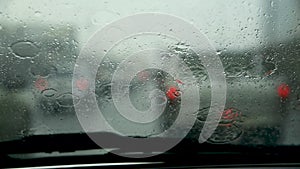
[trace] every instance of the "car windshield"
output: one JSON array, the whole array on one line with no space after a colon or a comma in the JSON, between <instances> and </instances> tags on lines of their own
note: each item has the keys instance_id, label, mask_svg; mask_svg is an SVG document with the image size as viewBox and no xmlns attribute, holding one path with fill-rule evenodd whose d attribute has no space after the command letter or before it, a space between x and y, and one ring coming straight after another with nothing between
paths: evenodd
<instances>
[{"instance_id":1,"label":"car windshield","mask_svg":"<svg viewBox=\"0 0 300 169\"><path fill-rule=\"evenodd\" d=\"M181 138L173 143L176 144L183 138L196 140L200 146L202 143L232 145L259 145L276 146L287 145L300 146L300 2L296 0L282 1L265 0L222 1L140 0L128 1L110 0L75 1L71 0L57 1L32 1L1 0L0 7L0 142L7 142L37 136L102 132L111 133L130 138ZM93 136L89 137L97 143Z\"/></svg>"}]
</instances>

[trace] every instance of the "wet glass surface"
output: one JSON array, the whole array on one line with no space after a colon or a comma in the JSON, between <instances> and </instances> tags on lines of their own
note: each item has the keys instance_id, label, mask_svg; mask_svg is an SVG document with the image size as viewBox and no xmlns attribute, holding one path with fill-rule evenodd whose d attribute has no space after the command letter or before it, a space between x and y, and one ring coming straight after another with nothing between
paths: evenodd
<instances>
[{"instance_id":1,"label":"wet glass surface","mask_svg":"<svg viewBox=\"0 0 300 169\"><path fill-rule=\"evenodd\" d=\"M267 145L300 144L300 78L300 2L296 0L286 1L211 1L133 1L130 5L122 1L70 1L55 2L45 1L8 1L0 1L0 131L0 141L12 140L32 135L68 133L78 133L83 132L73 107L84 99L72 93L72 85L80 91L91 90L107 121L119 132L132 136L154 136L168 129L176 119L180 108L182 86L188 87L190 80L187 72L178 72L186 78L176 79L166 72L152 68L147 68L136 73L129 85L129 97L132 104L139 111L149 110L152 104L165 108L161 116L151 123L139 124L129 121L119 113L112 96L113 76L123 62L127 63L125 71L139 64L151 62L141 56L139 60L125 62L127 57L139 50L144 50L150 45L161 48L165 51L154 55L151 60L167 65L170 58L179 57L182 62L173 65L174 69L182 68L182 64L187 65L192 72L200 91L200 109L192 114L197 118L194 127L188 136L196 140L206 120L211 100L211 88L210 79L204 64L186 42L159 34L137 34L122 40L108 51L102 51L107 54L99 66L95 81L89 81L85 77L72 81L73 71L81 49L95 32L109 23L124 17L139 13L150 12L165 13L181 17L198 28L209 40L216 49L216 55L222 60L227 86L226 104L217 128L207 142L214 144L262 144ZM155 100L150 96L154 88L164 92L155 94ZM81 114L88 119L94 117L89 114ZM115 83L124 83L123 78ZM119 93L122 98L124 93Z\"/></svg>"}]
</instances>

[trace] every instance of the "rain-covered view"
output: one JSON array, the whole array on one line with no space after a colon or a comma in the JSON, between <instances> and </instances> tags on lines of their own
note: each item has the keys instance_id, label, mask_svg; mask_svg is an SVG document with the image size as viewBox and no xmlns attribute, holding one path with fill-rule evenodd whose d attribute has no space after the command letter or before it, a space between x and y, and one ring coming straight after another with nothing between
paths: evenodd
<instances>
[{"instance_id":1,"label":"rain-covered view","mask_svg":"<svg viewBox=\"0 0 300 169\"><path fill-rule=\"evenodd\" d=\"M2 0L0 6L0 142L17 140L36 135L49 135L84 132L75 110L76 105L85 100L73 90L83 91L91 90L106 121L120 134L135 137L154 137L171 127L178 116L183 96L191 103L199 103L197 109L189 114L197 120L185 138L198 140L202 127L206 121L211 104L211 81L206 68L210 65L204 65L200 56L191 49L189 42L159 33L134 34L126 39L122 39L108 50L104 51L105 55L98 67L95 79L91 81L88 77L73 78L73 72L81 51L92 36L98 31L110 23L135 14L152 12L168 14L182 19L194 26L204 34L222 63L226 80L226 103L221 118L216 129L206 142L214 144L261 145L300 145L300 2L296 0L283 1L251 1L197 1L159 1L134 1L130 2L114 0L110 1L78 1L66 0L62 1ZM112 94L113 83L120 84L129 91L130 104L137 110L141 112L151 109L154 117L157 110L163 107L163 111L155 121L145 123L133 122L121 115L119 111L131 111L124 102L118 109L117 105L127 91ZM148 61L174 68L180 80L166 71L151 67L138 71L128 84L121 78L114 79L116 71L128 71L138 65L147 65ZM190 85L198 86L200 101L191 100L182 89ZM79 115L92 121L95 117L87 112ZM89 56L97 58L97 53L90 51ZM173 131L174 135L182 130L179 126ZM150 49L160 48L160 52L146 51ZM175 57L179 58L178 62L168 62ZM184 65L192 72L184 71ZM122 31L123 27L115 28ZM193 78L196 83L190 83ZM103 131L100 127L96 131ZM156 105L153 110L152 104Z\"/></svg>"}]
</instances>

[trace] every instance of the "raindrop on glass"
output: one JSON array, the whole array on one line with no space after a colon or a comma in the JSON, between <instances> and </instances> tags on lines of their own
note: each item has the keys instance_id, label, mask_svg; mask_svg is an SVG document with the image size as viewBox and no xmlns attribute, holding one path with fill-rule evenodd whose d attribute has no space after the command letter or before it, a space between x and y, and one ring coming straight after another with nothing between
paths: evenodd
<instances>
[{"instance_id":1,"label":"raindrop on glass","mask_svg":"<svg viewBox=\"0 0 300 169\"><path fill-rule=\"evenodd\" d=\"M57 104L62 107L72 107L78 103L79 102L79 98L76 96L75 96L70 93L64 93L60 95L56 98L56 100ZM73 103L73 97L75 97L74 99L75 103Z\"/></svg>"},{"instance_id":2,"label":"raindrop on glass","mask_svg":"<svg viewBox=\"0 0 300 169\"><path fill-rule=\"evenodd\" d=\"M13 43L10 48L14 55L19 58L22 59L29 59L33 58L38 55L39 51L40 51L38 47L32 42L28 41L20 41Z\"/></svg>"}]
</instances>

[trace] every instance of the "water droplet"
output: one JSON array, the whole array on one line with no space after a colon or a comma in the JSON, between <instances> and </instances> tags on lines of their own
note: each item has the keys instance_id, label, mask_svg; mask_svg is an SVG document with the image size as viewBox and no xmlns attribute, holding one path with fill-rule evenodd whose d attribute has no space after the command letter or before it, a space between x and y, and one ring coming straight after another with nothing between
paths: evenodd
<instances>
[{"instance_id":1,"label":"water droplet","mask_svg":"<svg viewBox=\"0 0 300 169\"><path fill-rule=\"evenodd\" d=\"M36 65L32 65L30 68L30 72L33 76L38 77L38 76L41 77L47 77L51 74L55 74L57 72L57 68L56 67L52 65L47 65L40 64Z\"/></svg>"},{"instance_id":2,"label":"water droplet","mask_svg":"<svg viewBox=\"0 0 300 169\"><path fill-rule=\"evenodd\" d=\"M209 107L205 107L200 109L196 112L194 113L197 115L197 119L202 122L205 122L209 111Z\"/></svg>"},{"instance_id":3,"label":"water droplet","mask_svg":"<svg viewBox=\"0 0 300 169\"><path fill-rule=\"evenodd\" d=\"M42 16L41 15L41 12L39 11L35 11L34 15L38 17Z\"/></svg>"},{"instance_id":4,"label":"water droplet","mask_svg":"<svg viewBox=\"0 0 300 169\"><path fill-rule=\"evenodd\" d=\"M253 21L253 17L248 17L247 20L249 22Z\"/></svg>"},{"instance_id":5,"label":"water droplet","mask_svg":"<svg viewBox=\"0 0 300 169\"><path fill-rule=\"evenodd\" d=\"M226 109L225 109L219 122L221 124L225 124L242 123L243 119L241 111L235 108L231 107ZM209 112L209 107L205 107L201 109L200 109L196 112L197 116L197 119L202 122L204 122L208 119L206 119Z\"/></svg>"},{"instance_id":6,"label":"water droplet","mask_svg":"<svg viewBox=\"0 0 300 169\"><path fill-rule=\"evenodd\" d=\"M185 53L189 50L190 46L182 42L181 42L179 43L178 43L173 46L171 46L171 50L175 52L173 53L180 54L187 54Z\"/></svg>"},{"instance_id":7,"label":"water droplet","mask_svg":"<svg viewBox=\"0 0 300 169\"><path fill-rule=\"evenodd\" d=\"M245 73L241 65L237 64L232 64L230 65L225 68L226 76L229 77L239 77L243 75Z\"/></svg>"},{"instance_id":8,"label":"water droplet","mask_svg":"<svg viewBox=\"0 0 300 169\"><path fill-rule=\"evenodd\" d=\"M21 59L31 59L36 56L37 56L39 52L39 48L32 42L28 41L20 41L13 43L10 48L11 50L15 55L17 57Z\"/></svg>"},{"instance_id":9,"label":"water droplet","mask_svg":"<svg viewBox=\"0 0 300 169\"><path fill-rule=\"evenodd\" d=\"M271 1L270 4L270 5L273 9L274 5L274 1Z\"/></svg>"},{"instance_id":10,"label":"water droplet","mask_svg":"<svg viewBox=\"0 0 300 169\"><path fill-rule=\"evenodd\" d=\"M229 125L219 125L211 136L207 141L207 142L217 144L223 144L234 141L235 140L239 138L242 134L242 130L236 126L231 124Z\"/></svg>"},{"instance_id":11,"label":"water droplet","mask_svg":"<svg viewBox=\"0 0 300 169\"><path fill-rule=\"evenodd\" d=\"M62 93L64 94L59 95L56 99L57 104L62 107L73 107L75 105L79 102L79 97L75 96L70 93ZM75 103L73 103L73 97L75 97L74 99Z\"/></svg>"},{"instance_id":12,"label":"water droplet","mask_svg":"<svg viewBox=\"0 0 300 169\"><path fill-rule=\"evenodd\" d=\"M190 68L196 78L197 78L201 81L204 81L208 79L208 74L205 67L201 64L192 64L194 65L190 65Z\"/></svg>"},{"instance_id":13,"label":"water droplet","mask_svg":"<svg viewBox=\"0 0 300 169\"><path fill-rule=\"evenodd\" d=\"M52 97L56 95L57 91L58 90L51 88L49 88L42 91L43 96L48 97Z\"/></svg>"}]
</instances>

